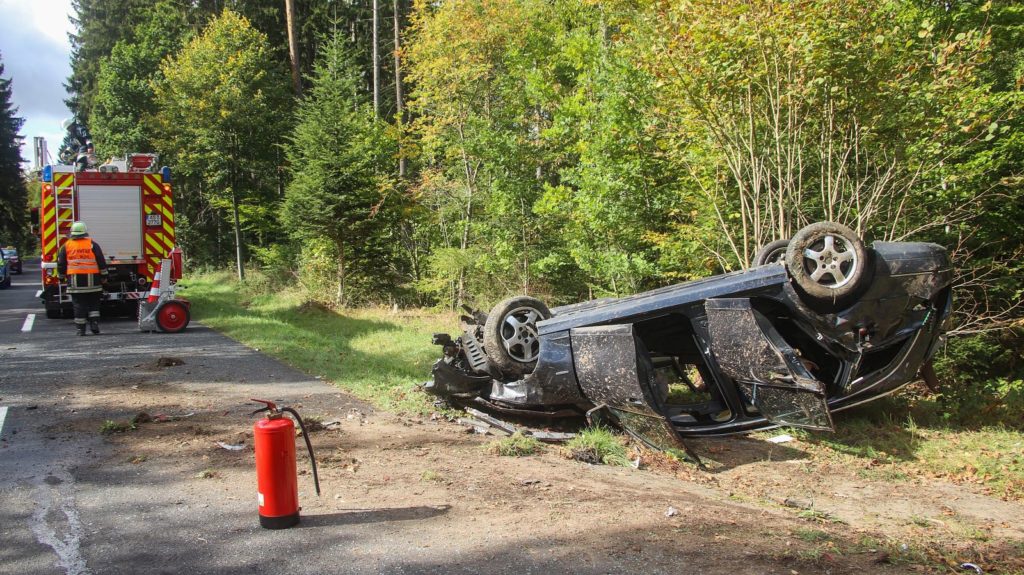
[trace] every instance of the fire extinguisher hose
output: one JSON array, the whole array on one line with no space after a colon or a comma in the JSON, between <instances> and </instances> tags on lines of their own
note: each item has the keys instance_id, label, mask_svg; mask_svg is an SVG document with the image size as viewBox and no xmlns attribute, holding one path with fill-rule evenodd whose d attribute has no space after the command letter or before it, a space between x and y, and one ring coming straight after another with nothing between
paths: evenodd
<instances>
[{"instance_id":1,"label":"fire extinguisher hose","mask_svg":"<svg viewBox=\"0 0 1024 575\"><path fill-rule=\"evenodd\" d=\"M315 485L316 495L320 497L320 488L316 462L312 446L309 437L309 435L299 414L293 408L287 407L281 407L280 411L289 413L295 418L299 425L309 453Z\"/></svg>"}]
</instances>

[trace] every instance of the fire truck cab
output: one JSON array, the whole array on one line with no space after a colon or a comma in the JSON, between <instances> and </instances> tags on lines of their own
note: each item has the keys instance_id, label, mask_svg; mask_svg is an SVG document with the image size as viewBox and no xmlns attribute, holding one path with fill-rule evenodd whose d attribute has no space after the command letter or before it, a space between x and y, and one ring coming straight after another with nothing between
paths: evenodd
<instances>
[{"instance_id":1,"label":"fire truck cab","mask_svg":"<svg viewBox=\"0 0 1024 575\"><path fill-rule=\"evenodd\" d=\"M47 165L42 170L40 217L41 262L41 289L37 294L42 300L48 318L71 317L71 300L58 278L57 259L59 249L67 239L73 222L82 220L87 225L90 237L100 245L107 261L108 281L103 294L104 308L119 308L120 313L135 315L140 298L145 299L163 260L171 258L175 247L174 214L171 174L169 167L157 168L157 154L130 154L120 160L113 160L97 167L84 169L72 164ZM180 258L172 269L172 277L162 281L179 279L181 271Z\"/></svg>"}]
</instances>

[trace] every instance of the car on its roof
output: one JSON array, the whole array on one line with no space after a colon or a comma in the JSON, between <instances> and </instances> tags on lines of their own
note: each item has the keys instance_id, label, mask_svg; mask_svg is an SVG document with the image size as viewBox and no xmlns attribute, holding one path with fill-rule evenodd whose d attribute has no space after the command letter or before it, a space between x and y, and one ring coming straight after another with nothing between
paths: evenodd
<instances>
[{"instance_id":1,"label":"car on its roof","mask_svg":"<svg viewBox=\"0 0 1024 575\"><path fill-rule=\"evenodd\" d=\"M444 349L424 389L456 405L476 407L500 416L549 420L562 417L604 418L655 448L685 447L682 438L747 432L781 425L833 430L832 413L888 395L922 375L933 382L930 362L951 309L952 268L945 248L932 243L875 241L869 248L850 228L825 221L802 228L792 239L765 245L751 268L619 298L608 298L549 309L543 302L525 295L504 300L487 313L476 311L465 317L461 335L436 334L433 341Z\"/></svg>"},{"instance_id":2,"label":"car on its roof","mask_svg":"<svg viewBox=\"0 0 1024 575\"><path fill-rule=\"evenodd\" d=\"M22 262L17 250L17 249L12 246L9 246L0 248L0 252L2 252L3 256L8 262L10 270L14 273L21 274L23 273Z\"/></svg>"}]
</instances>

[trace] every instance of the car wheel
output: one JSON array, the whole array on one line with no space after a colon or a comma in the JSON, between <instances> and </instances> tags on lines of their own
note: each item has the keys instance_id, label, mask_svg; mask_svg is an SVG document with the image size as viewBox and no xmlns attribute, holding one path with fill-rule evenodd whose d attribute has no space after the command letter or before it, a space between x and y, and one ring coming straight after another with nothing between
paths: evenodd
<instances>
[{"instance_id":1,"label":"car wheel","mask_svg":"<svg viewBox=\"0 0 1024 575\"><path fill-rule=\"evenodd\" d=\"M536 324L540 321L552 317L548 308L542 301L526 296L517 296L503 301L496 305L488 315L484 328L484 347L491 365L504 375L516 376L531 373L536 364L540 345Z\"/></svg>"},{"instance_id":2,"label":"car wheel","mask_svg":"<svg viewBox=\"0 0 1024 575\"><path fill-rule=\"evenodd\" d=\"M820 222L805 227L796 233L790 242L785 255L785 262L790 275L799 291L813 303L829 305L838 304L857 292L868 280L868 253L863 243L851 229L840 224L829 222Z\"/></svg>"},{"instance_id":3,"label":"car wheel","mask_svg":"<svg viewBox=\"0 0 1024 575\"><path fill-rule=\"evenodd\" d=\"M786 253L790 240L781 239L769 243L763 246L756 254L753 261L753 266L755 267L784 261Z\"/></svg>"},{"instance_id":4,"label":"car wheel","mask_svg":"<svg viewBox=\"0 0 1024 575\"><path fill-rule=\"evenodd\" d=\"M5 288L9 288L11 285L12 279L10 275L9 275L1 282L0 283L0 287Z\"/></svg>"}]
</instances>

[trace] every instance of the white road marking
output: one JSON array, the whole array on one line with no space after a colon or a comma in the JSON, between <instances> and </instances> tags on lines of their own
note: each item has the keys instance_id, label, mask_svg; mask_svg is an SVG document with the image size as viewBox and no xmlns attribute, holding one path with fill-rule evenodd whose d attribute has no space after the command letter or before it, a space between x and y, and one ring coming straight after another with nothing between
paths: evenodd
<instances>
[{"instance_id":1,"label":"white road marking","mask_svg":"<svg viewBox=\"0 0 1024 575\"><path fill-rule=\"evenodd\" d=\"M29 332L32 330L36 316L36 314L28 314L23 325L21 329L22 332Z\"/></svg>"},{"instance_id":2,"label":"white road marking","mask_svg":"<svg viewBox=\"0 0 1024 575\"><path fill-rule=\"evenodd\" d=\"M8 406L0 406L0 435L2 435L3 428L8 409Z\"/></svg>"}]
</instances>

